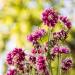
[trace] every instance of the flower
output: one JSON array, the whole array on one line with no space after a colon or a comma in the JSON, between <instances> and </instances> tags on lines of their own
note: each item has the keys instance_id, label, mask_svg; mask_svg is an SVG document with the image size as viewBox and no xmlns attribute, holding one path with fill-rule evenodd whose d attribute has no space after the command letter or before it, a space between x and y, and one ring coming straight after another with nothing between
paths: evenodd
<instances>
[{"instance_id":1,"label":"flower","mask_svg":"<svg viewBox=\"0 0 75 75\"><path fill-rule=\"evenodd\" d=\"M45 35L45 33L46 33L44 29L38 29L38 30L31 34L27 36L27 39L31 42L36 41Z\"/></svg>"},{"instance_id":2,"label":"flower","mask_svg":"<svg viewBox=\"0 0 75 75\"><path fill-rule=\"evenodd\" d=\"M58 21L58 13L53 9L49 8L45 10L44 11L42 14L42 20L44 23L45 24L50 27L54 27L55 25Z\"/></svg>"},{"instance_id":3,"label":"flower","mask_svg":"<svg viewBox=\"0 0 75 75\"><path fill-rule=\"evenodd\" d=\"M46 67L45 58L44 57L40 55L41 56L38 56L36 64L37 68L37 70L41 71L45 71Z\"/></svg>"},{"instance_id":4,"label":"flower","mask_svg":"<svg viewBox=\"0 0 75 75\"><path fill-rule=\"evenodd\" d=\"M70 52L69 48L65 47L60 47L61 53L65 53L66 54L70 53Z\"/></svg>"},{"instance_id":5,"label":"flower","mask_svg":"<svg viewBox=\"0 0 75 75\"><path fill-rule=\"evenodd\" d=\"M61 16L60 17L60 21L64 23L65 26L69 29L70 29L72 25L70 21L67 17Z\"/></svg>"},{"instance_id":6,"label":"flower","mask_svg":"<svg viewBox=\"0 0 75 75\"><path fill-rule=\"evenodd\" d=\"M53 34L53 38L59 40L59 39L62 40L67 38L67 32L63 30L62 30L58 32L54 32Z\"/></svg>"},{"instance_id":7,"label":"flower","mask_svg":"<svg viewBox=\"0 0 75 75\"><path fill-rule=\"evenodd\" d=\"M67 54L71 52L70 51L69 48L61 46L54 46L56 47L52 48L52 54L56 54L61 53Z\"/></svg>"},{"instance_id":8,"label":"flower","mask_svg":"<svg viewBox=\"0 0 75 75\"><path fill-rule=\"evenodd\" d=\"M73 58L67 58L63 60L62 63L62 67L61 65L62 70L69 70L72 66L72 62L73 64L72 59Z\"/></svg>"},{"instance_id":9,"label":"flower","mask_svg":"<svg viewBox=\"0 0 75 75\"><path fill-rule=\"evenodd\" d=\"M7 60L6 58L7 64L9 64L10 65L14 63L12 61L13 57L11 52L9 52L7 56Z\"/></svg>"},{"instance_id":10,"label":"flower","mask_svg":"<svg viewBox=\"0 0 75 75\"><path fill-rule=\"evenodd\" d=\"M7 61L8 66L9 65L13 65L23 63L25 59L25 55L26 55L24 51L20 48L16 48L14 49L12 50L14 51L9 52L7 56L7 60L6 58Z\"/></svg>"},{"instance_id":11,"label":"flower","mask_svg":"<svg viewBox=\"0 0 75 75\"><path fill-rule=\"evenodd\" d=\"M17 75L17 70L15 69L10 69L8 70L6 75Z\"/></svg>"}]
</instances>

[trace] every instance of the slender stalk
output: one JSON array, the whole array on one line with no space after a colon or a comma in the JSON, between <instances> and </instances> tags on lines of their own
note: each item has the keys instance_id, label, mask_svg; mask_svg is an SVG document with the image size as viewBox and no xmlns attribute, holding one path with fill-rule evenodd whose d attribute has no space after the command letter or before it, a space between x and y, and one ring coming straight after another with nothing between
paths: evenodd
<instances>
[{"instance_id":1,"label":"slender stalk","mask_svg":"<svg viewBox=\"0 0 75 75\"><path fill-rule=\"evenodd\" d=\"M61 60L61 55L62 54L58 53L58 64L57 71L57 75L61 75L61 66L60 68Z\"/></svg>"},{"instance_id":2,"label":"slender stalk","mask_svg":"<svg viewBox=\"0 0 75 75\"><path fill-rule=\"evenodd\" d=\"M51 64L51 58L50 51L51 47L50 44L51 32L50 28L48 28L48 51L47 56L49 59L48 58L49 62L48 60L48 65L51 75L53 75Z\"/></svg>"}]
</instances>

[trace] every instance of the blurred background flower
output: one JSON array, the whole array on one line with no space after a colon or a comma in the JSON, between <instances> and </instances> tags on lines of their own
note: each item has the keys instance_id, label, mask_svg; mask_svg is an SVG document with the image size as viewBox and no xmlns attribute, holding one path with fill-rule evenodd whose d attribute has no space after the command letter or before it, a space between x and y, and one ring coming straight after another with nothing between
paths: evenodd
<instances>
[{"instance_id":1,"label":"blurred background flower","mask_svg":"<svg viewBox=\"0 0 75 75\"><path fill-rule=\"evenodd\" d=\"M27 51L29 51L32 47L31 43L27 41L27 39L26 38L29 33L33 31L40 26L40 27L42 26L42 28L47 28L43 26L42 25L43 25L41 19L41 15L42 11L46 8L52 7L56 9L58 11L65 16L69 17L71 21L73 26L72 25L72 29L68 39L65 41L68 43L66 43L71 49L72 55L74 62L73 68L71 73L69 74L71 75L75 75L75 58L74 60L75 56L75 0L0 0L0 75L5 75L5 74L7 70L7 68L6 61L5 61L7 53L14 48L17 47L25 49Z\"/></svg>"}]
</instances>

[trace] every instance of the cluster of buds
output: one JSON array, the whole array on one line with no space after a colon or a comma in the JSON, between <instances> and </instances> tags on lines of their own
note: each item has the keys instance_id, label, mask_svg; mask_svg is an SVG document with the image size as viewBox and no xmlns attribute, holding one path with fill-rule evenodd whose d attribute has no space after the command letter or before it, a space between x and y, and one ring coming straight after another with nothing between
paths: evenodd
<instances>
[{"instance_id":1,"label":"cluster of buds","mask_svg":"<svg viewBox=\"0 0 75 75\"><path fill-rule=\"evenodd\" d=\"M49 64L50 66L51 67L51 61L54 61L55 57L57 60L56 55L57 57L60 58L60 55L59 57L58 56L59 54L63 57L62 55L67 54L65 55L69 55L71 52L71 51L68 47L64 46L63 46L62 42L59 42L63 40L65 41L68 36L67 37L70 27L71 29L71 23L69 19L66 18L68 17L64 17L59 14L53 9L49 8L45 10L42 14L42 20L44 24L48 26L49 30L47 33L44 29L39 29L27 36L28 42L29 40L32 44L33 46L33 50L32 48L30 54L26 54L22 49L18 48L16 48L12 51L8 53L7 58L7 63L9 67L7 74L8 75L29 75L31 73L33 72L30 72L34 70L33 69L35 70L35 74L33 75L50 75L53 73L49 73L49 70L53 69L51 68L49 68ZM61 65L61 69L60 67L61 70L65 70L65 71L70 69L72 66L72 59L68 58L64 59L66 60L61 60L61 63L57 65ZM52 32L50 31L50 27L52 30L59 21L59 23L63 22L65 29L66 29L66 26L68 30L64 30L63 29L58 32ZM40 44L40 40L39 42L40 38L42 40L41 38L45 36L45 34L47 34L48 33L49 35L48 36L49 40L48 38L48 41L46 41L46 45L42 44L44 45ZM11 69L10 66L13 66L14 68L15 69ZM30 73L28 74L25 73L27 72ZM51 34L49 33L50 32L52 33ZM49 36L50 35L51 35L53 36ZM26 58L27 56L27 60ZM28 66L28 70L27 68ZM59 60L58 61L59 63Z\"/></svg>"}]
</instances>

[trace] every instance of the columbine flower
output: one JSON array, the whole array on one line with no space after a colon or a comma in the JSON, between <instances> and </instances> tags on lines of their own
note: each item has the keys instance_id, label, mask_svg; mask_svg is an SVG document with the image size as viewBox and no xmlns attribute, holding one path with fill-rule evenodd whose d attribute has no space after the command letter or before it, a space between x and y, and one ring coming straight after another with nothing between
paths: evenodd
<instances>
[{"instance_id":1,"label":"columbine flower","mask_svg":"<svg viewBox=\"0 0 75 75\"><path fill-rule=\"evenodd\" d=\"M45 58L42 56L38 56L36 64L37 68L37 70L41 71L45 71L46 67Z\"/></svg>"},{"instance_id":2,"label":"columbine flower","mask_svg":"<svg viewBox=\"0 0 75 75\"><path fill-rule=\"evenodd\" d=\"M8 53L7 58L7 63L8 65L12 65L16 64L23 63L25 59L25 55L26 55L24 51L20 48L15 48L14 50Z\"/></svg>"},{"instance_id":3,"label":"columbine flower","mask_svg":"<svg viewBox=\"0 0 75 75\"><path fill-rule=\"evenodd\" d=\"M52 27L56 26L55 25L58 21L58 13L54 10L49 8L45 10L42 14L42 21L43 21L45 25Z\"/></svg>"},{"instance_id":4,"label":"columbine flower","mask_svg":"<svg viewBox=\"0 0 75 75\"><path fill-rule=\"evenodd\" d=\"M27 39L31 42L36 41L45 35L45 33L46 33L44 29L39 29L33 33L29 35L28 35Z\"/></svg>"},{"instance_id":5,"label":"columbine flower","mask_svg":"<svg viewBox=\"0 0 75 75\"><path fill-rule=\"evenodd\" d=\"M62 70L69 70L72 66L72 59L71 58L67 58L62 61L62 65L61 66Z\"/></svg>"},{"instance_id":6,"label":"columbine flower","mask_svg":"<svg viewBox=\"0 0 75 75\"><path fill-rule=\"evenodd\" d=\"M17 75L17 70L15 69L10 69L8 70L6 75Z\"/></svg>"},{"instance_id":7,"label":"columbine flower","mask_svg":"<svg viewBox=\"0 0 75 75\"><path fill-rule=\"evenodd\" d=\"M60 19L68 29L70 29L72 25L71 24L70 20L66 17L62 16L60 16Z\"/></svg>"}]
</instances>

